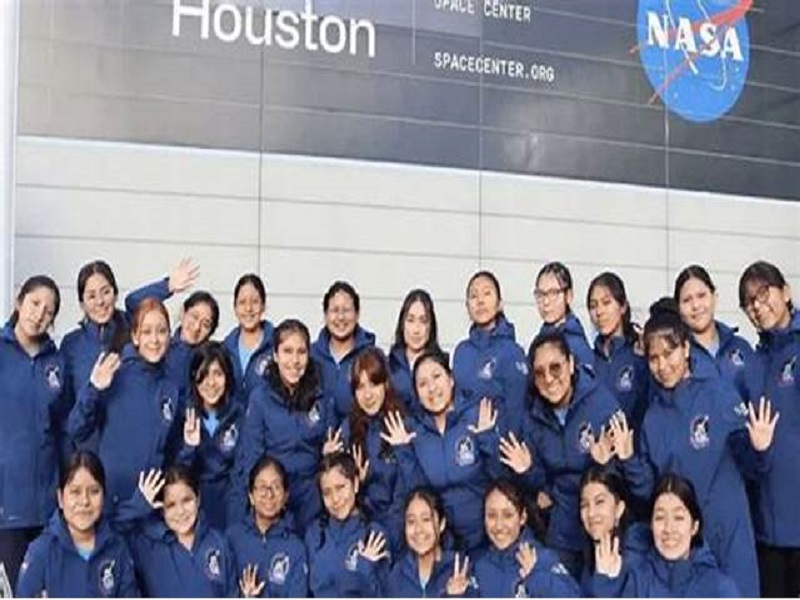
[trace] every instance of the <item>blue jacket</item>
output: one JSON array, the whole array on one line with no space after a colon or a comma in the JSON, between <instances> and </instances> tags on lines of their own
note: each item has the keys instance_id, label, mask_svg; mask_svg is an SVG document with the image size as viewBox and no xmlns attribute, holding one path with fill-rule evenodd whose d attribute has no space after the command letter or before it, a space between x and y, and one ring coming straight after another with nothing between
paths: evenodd
<instances>
[{"instance_id":1,"label":"blue jacket","mask_svg":"<svg viewBox=\"0 0 800 600\"><path fill-rule=\"evenodd\" d=\"M305 536L305 543L309 559L309 585L311 593L316 597L381 597L388 577L390 559L383 559L374 563L360 556L358 550L360 542L365 542L371 531L386 533L379 525L365 521L359 514L354 514L344 521L325 518L315 521L309 528Z\"/></svg>"},{"instance_id":2,"label":"blue jacket","mask_svg":"<svg viewBox=\"0 0 800 600\"><path fill-rule=\"evenodd\" d=\"M742 398L747 399L748 395L746 376L746 369L747 365L753 357L753 350L748 342L737 334L739 328L733 328L719 321L715 321L717 331L719 338L719 348L715 357L704 347L692 339L692 344L698 355L708 359L715 364L720 374L726 381L730 382Z\"/></svg>"},{"instance_id":3,"label":"blue jacket","mask_svg":"<svg viewBox=\"0 0 800 600\"><path fill-rule=\"evenodd\" d=\"M190 368L193 355L196 346L191 346L181 339L181 329L179 326L175 331L170 341L169 347L165 359L166 370L169 377L173 379L178 387L180 397L186 401L191 394Z\"/></svg>"},{"instance_id":4,"label":"blue jacket","mask_svg":"<svg viewBox=\"0 0 800 600\"><path fill-rule=\"evenodd\" d=\"M718 597L738 597L742 595L733 580L720 571L712 553L707 547L703 546L692 550L687 560L668 561L661 557L655 549L651 549L633 568L626 568L623 560L623 570L617 578L613 579L600 575L595 576L596 581L595 588L599 597L613 597L617 596L642 598L653 597L713 598Z\"/></svg>"},{"instance_id":5,"label":"blue jacket","mask_svg":"<svg viewBox=\"0 0 800 600\"><path fill-rule=\"evenodd\" d=\"M319 392L315 403L308 412L292 411L279 391L274 389L267 377L251 394L244 422L236 468L237 484L234 494L243 494L246 489L250 471L265 454L277 459L286 469L290 491L289 509L293 514L300 531L320 515L321 505L316 478L318 465L328 429L335 427L332 403ZM244 497L237 501L242 516L246 506Z\"/></svg>"},{"instance_id":6,"label":"blue jacket","mask_svg":"<svg viewBox=\"0 0 800 600\"><path fill-rule=\"evenodd\" d=\"M540 397L534 400L523 423L523 438L531 451L534 466L524 476L512 475L529 487L541 489L549 495L552 501L546 544L554 549L581 552L586 540L579 514L579 483L583 472L594 463L589 453L590 440L596 440L599 433L618 409L617 402L605 386L599 385L586 368L578 367L576 371L577 378L574 384L573 397L566 414L565 425L562 426L550 405Z\"/></svg>"},{"instance_id":7,"label":"blue jacket","mask_svg":"<svg viewBox=\"0 0 800 600\"><path fill-rule=\"evenodd\" d=\"M443 551L440 560L435 562L429 579L423 588L419 578L418 557L411 552L406 552L394 565L389 576L386 588L386 596L397 598L439 598L450 597L447 593L447 582L453 574L455 558L455 553L448 551ZM477 597L477 591L474 586L469 586L465 597Z\"/></svg>"},{"instance_id":8,"label":"blue jacket","mask_svg":"<svg viewBox=\"0 0 800 600\"><path fill-rule=\"evenodd\" d=\"M754 359L747 367L747 386L750 391L750 399L757 408L759 397L764 396L771 401L773 410L781 413L771 448L772 456L771 466L768 472L759 482L756 526L757 540L773 546L795 548L800 547L800 522L796 517L800 501L800 399L800 312L794 311L789 328L780 331L762 332Z\"/></svg>"},{"instance_id":9,"label":"blue jacket","mask_svg":"<svg viewBox=\"0 0 800 600\"><path fill-rule=\"evenodd\" d=\"M17 582L16 595L22 597L40 597L44 594L48 597L139 597L139 591L135 578L134 563L125 540L113 532L107 522L101 519L96 529L95 546L88 559L84 559L77 550L61 514L56 512L43 532L29 547Z\"/></svg>"},{"instance_id":10,"label":"blue jacket","mask_svg":"<svg viewBox=\"0 0 800 600\"><path fill-rule=\"evenodd\" d=\"M33 358L20 346L14 333L14 327L9 322L0 333L0 380L2 387L0 394L0 489L0 530L41 526L45 524L55 508L55 492L57 485L57 448L62 437L67 410L64 389L64 363L53 342L47 337L42 343L39 353Z\"/></svg>"},{"instance_id":11,"label":"blue jacket","mask_svg":"<svg viewBox=\"0 0 800 600\"><path fill-rule=\"evenodd\" d=\"M571 351L575 357L576 363L587 365L591 369L594 363L594 354L587 341L585 331L580 321L574 313L570 311L567 315L565 323L559 326L544 323L540 329L539 335L559 330L563 332Z\"/></svg>"},{"instance_id":12,"label":"blue jacket","mask_svg":"<svg viewBox=\"0 0 800 600\"><path fill-rule=\"evenodd\" d=\"M319 367L323 389L326 397L333 398L336 412L339 420L343 420L349 415L353 400L350 383L351 368L356 356L364 349L375 345L375 335L359 326L354 331L355 344L352 350L337 363L330 351L330 335L327 329L323 327L311 348L311 356Z\"/></svg>"},{"instance_id":13,"label":"blue jacket","mask_svg":"<svg viewBox=\"0 0 800 600\"><path fill-rule=\"evenodd\" d=\"M408 361L406 354L405 347L401 346L393 346L389 355L388 360L390 372L391 382L397 396L402 402L408 413L414 416L419 416L423 410L413 384L413 375L411 366Z\"/></svg>"},{"instance_id":14,"label":"blue jacket","mask_svg":"<svg viewBox=\"0 0 800 600\"><path fill-rule=\"evenodd\" d=\"M488 332L474 325L470 328L469 337L458 344L454 353L453 372L456 383L471 401L478 401L485 396L495 401L495 408L500 411L500 420L507 426L501 427L502 431L519 422L518 416L524 412L529 380L527 363L524 351L516 342L514 326L501 314L497 319L495 327ZM512 428L518 431L518 426Z\"/></svg>"},{"instance_id":15,"label":"blue jacket","mask_svg":"<svg viewBox=\"0 0 800 600\"><path fill-rule=\"evenodd\" d=\"M755 476L770 467L770 452L758 453L752 448L746 428L746 407L730 384L721 378L712 365L705 359L699 359L692 353L690 376L668 391L655 384L651 403L643 422L637 455L622 463L622 469L634 495L643 500L650 497L657 478L668 472L676 472L692 481L704 519L704 536L722 571L734 578L740 590L747 596L758 596L759 590L754 536L741 469Z\"/></svg>"},{"instance_id":16,"label":"blue jacket","mask_svg":"<svg viewBox=\"0 0 800 600\"><path fill-rule=\"evenodd\" d=\"M580 588L561 563L556 553L537 542L530 530L524 529L520 534L520 538L511 546L504 550L500 550L491 545L479 556L475 564L474 571L478 586L480 597L580 597ZM520 566L515 557L522 542L526 542L536 551L536 561L533 569L523 581L520 577L519 571Z\"/></svg>"},{"instance_id":17,"label":"blue jacket","mask_svg":"<svg viewBox=\"0 0 800 600\"><path fill-rule=\"evenodd\" d=\"M262 535L256 526L254 518L251 513L244 520L228 529L227 536L232 550L237 573L241 574L248 565L258 565L257 574L260 582L265 580L266 584L261 596L271 598L288 597L303 598L308 596L308 563L305 545L290 527L285 517L275 523Z\"/></svg>"},{"instance_id":18,"label":"blue jacket","mask_svg":"<svg viewBox=\"0 0 800 600\"><path fill-rule=\"evenodd\" d=\"M273 341L274 325L268 320L263 320L262 325L263 334L260 344L253 352L244 371L242 369L239 357L239 349L240 327L236 327L230 331L223 341L223 345L228 354L232 364L237 393L236 399L246 406L252 392L256 388L267 372L269 364L273 357Z\"/></svg>"},{"instance_id":19,"label":"blue jacket","mask_svg":"<svg viewBox=\"0 0 800 600\"><path fill-rule=\"evenodd\" d=\"M604 350L605 337L599 336L595 339L594 359L595 377L612 393L634 429L638 430L647 407L650 378L649 366L645 357L635 349L634 344L622 337L615 337L610 340L608 356Z\"/></svg>"},{"instance_id":20,"label":"blue jacket","mask_svg":"<svg viewBox=\"0 0 800 600\"><path fill-rule=\"evenodd\" d=\"M136 488L139 472L153 468L160 469L172 462L182 448L183 440L182 424L184 409L179 399L177 385L167 374L163 363L151 364L141 358L135 348L129 344L122 352L122 363L109 387L101 392L87 380L69 417L69 433L79 447L87 447L95 451L103 462L106 473L106 504L111 516L119 502L131 498Z\"/></svg>"},{"instance_id":21,"label":"blue jacket","mask_svg":"<svg viewBox=\"0 0 800 600\"><path fill-rule=\"evenodd\" d=\"M423 484L430 485L440 494L451 528L468 550L475 549L483 543L485 534L483 523L483 496L491 480L499 475L501 470L498 454L498 431L494 429L476 435L469 428L477 424L479 407L476 403L467 404L463 397L456 396L454 409L447 414L444 435L440 434L431 415L427 414L420 419L410 422L408 426L417 434L410 444L394 447L403 477L410 489Z\"/></svg>"},{"instance_id":22,"label":"blue jacket","mask_svg":"<svg viewBox=\"0 0 800 600\"><path fill-rule=\"evenodd\" d=\"M653 546L652 533L649 525L642 522L631 522L628 526L623 535L620 546L620 551L622 558L622 571L619 577L612 580L596 573L594 569L594 543L590 541L587 545L587 550L592 553L590 561L584 561L580 584L583 595L587 597L610 597L619 595L625 580L625 572L634 568L646 557Z\"/></svg>"}]
</instances>

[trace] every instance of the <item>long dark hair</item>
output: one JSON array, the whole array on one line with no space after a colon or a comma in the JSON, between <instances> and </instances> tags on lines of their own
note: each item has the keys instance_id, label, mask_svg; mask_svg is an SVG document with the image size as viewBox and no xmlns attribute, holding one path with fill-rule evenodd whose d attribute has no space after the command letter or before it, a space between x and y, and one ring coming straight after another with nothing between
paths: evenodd
<instances>
[{"instance_id":1,"label":"long dark hair","mask_svg":"<svg viewBox=\"0 0 800 600\"><path fill-rule=\"evenodd\" d=\"M77 278L77 290L78 300L82 304L84 300L85 290L89 278L94 275L99 275L104 278L113 289L115 301L119 293L118 285L113 271L108 263L99 259L85 264L80 268ZM114 308L110 322L114 324L113 333L109 345L108 351L119 353L130 340L130 327L124 312ZM87 322L88 318L85 314L82 321Z\"/></svg>"},{"instance_id":2,"label":"long dark hair","mask_svg":"<svg viewBox=\"0 0 800 600\"><path fill-rule=\"evenodd\" d=\"M623 280L615 273L607 271L599 274L592 280L589 286L586 299L587 309L590 310L591 294L596 287L602 287L606 288L614 299L620 306L624 306L626 309L622 316L622 330L624 339L629 343L633 345L637 344L638 340L638 335L635 327L632 321L630 305Z\"/></svg>"},{"instance_id":3,"label":"long dark hair","mask_svg":"<svg viewBox=\"0 0 800 600\"><path fill-rule=\"evenodd\" d=\"M466 289L466 295L467 303L469 300L469 293L471 285L479 278L484 278L488 280L494 288L497 295L498 303L502 302L502 294L500 284L498 278L491 271L485 270L480 270L473 274L468 281ZM495 316L495 321L500 318L505 318L504 310L498 310Z\"/></svg>"},{"instance_id":4,"label":"long dark hair","mask_svg":"<svg viewBox=\"0 0 800 600\"><path fill-rule=\"evenodd\" d=\"M533 399L541 397L535 382L535 372L534 368L535 356L538 349L546 345L554 345L563 355L567 361L574 356L562 330L552 330L540 334L535 337L531 343L528 350L528 355L530 363L529 368L529 390ZM575 367L571 379L573 390L577 382L579 368L576 362Z\"/></svg>"},{"instance_id":5,"label":"long dark hair","mask_svg":"<svg viewBox=\"0 0 800 600\"><path fill-rule=\"evenodd\" d=\"M403 302L398 318L395 330L394 343L391 349L401 348L405 348L404 329L404 324L412 305L416 302L421 303L429 320L429 338L422 352L440 350L438 339L438 329L436 316L433 301L429 293L422 289L414 289L407 294Z\"/></svg>"},{"instance_id":6,"label":"long dark hair","mask_svg":"<svg viewBox=\"0 0 800 600\"><path fill-rule=\"evenodd\" d=\"M285 492L284 499L284 504L281 509L279 517L283 517L287 508L287 494L290 492L287 474L285 468L279 460L269 455L263 455L250 471L248 475L248 490L250 494L254 493L256 480L260 473L269 468L274 469L278 475Z\"/></svg>"},{"instance_id":7,"label":"long dark hair","mask_svg":"<svg viewBox=\"0 0 800 600\"><path fill-rule=\"evenodd\" d=\"M94 452L85 450L78 450L71 455L67 462L61 469L59 475L59 489L63 492L66 487L72 480L80 469L86 469L92 477L100 486L105 492L106 482L105 470L99 457Z\"/></svg>"},{"instance_id":8,"label":"long dark hair","mask_svg":"<svg viewBox=\"0 0 800 600\"><path fill-rule=\"evenodd\" d=\"M656 485L653 493L650 514L652 519L656 502L661 495L668 494L672 494L679 498L690 514L693 520L699 523L698 532L693 537L691 541L691 548L701 547L703 543L703 517L693 484L690 480L675 473L667 473L660 478Z\"/></svg>"},{"instance_id":9,"label":"long dark hair","mask_svg":"<svg viewBox=\"0 0 800 600\"><path fill-rule=\"evenodd\" d=\"M412 502L416 499L422 500L438 518L440 522L444 521L445 525L439 536L439 545L441 549L444 545L444 542L453 535L444 507L443 503L438 493L430 486L424 485L413 488L406 497L403 507L403 515L405 523L405 517ZM403 543L408 547L404 526Z\"/></svg>"},{"instance_id":10,"label":"long dark hair","mask_svg":"<svg viewBox=\"0 0 800 600\"><path fill-rule=\"evenodd\" d=\"M673 349L689 343L691 339L691 332L680 316L677 304L672 297L663 297L650 306L650 317L645 325L643 336L645 354L649 355L650 346L656 337L661 337L666 340L669 346Z\"/></svg>"},{"instance_id":11,"label":"long dark hair","mask_svg":"<svg viewBox=\"0 0 800 600\"><path fill-rule=\"evenodd\" d=\"M296 319L286 319L277 326L273 333L273 352L277 355L279 347L287 337L293 334L299 334L303 339L309 355L307 367L294 391L290 391L283 382L280 376L277 360L273 360L269 362L267 379L269 383L286 402L290 411L309 412L317 400L320 380L315 361L311 359L310 354L311 341L308 329L302 322Z\"/></svg>"},{"instance_id":12,"label":"long dark hair","mask_svg":"<svg viewBox=\"0 0 800 600\"><path fill-rule=\"evenodd\" d=\"M50 326L55 321L60 309L60 293L57 285L53 279L45 275L36 275L27 279L21 287L17 295L17 303L21 305L27 295L41 288L45 288L51 291L54 296L54 312ZM10 318L11 326L16 326L19 316L19 310L15 308Z\"/></svg>"},{"instance_id":13,"label":"long dark hair","mask_svg":"<svg viewBox=\"0 0 800 600\"><path fill-rule=\"evenodd\" d=\"M784 276L778 267L769 262L761 260L755 262L748 266L742 274L739 281L738 290L739 304L741 309L746 310L746 305L747 285L752 281L760 281L767 285L778 288L782 290L787 286L787 282ZM787 307L790 313L794 313L794 307L791 298L787 303Z\"/></svg>"},{"instance_id":14,"label":"long dark hair","mask_svg":"<svg viewBox=\"0 0 800 600\"><path fill-rule=\"evenodd\" d=\"M225 387L223 395L220 401L220 408L224 406L230 399L235 387L232 364L229 356L221 343L213 341L209 341L202 344L192 352L189 375L192 398L196 408L202 409L204 402L199 393L199 385L206 377L212 364L217 361L225 376Z\"/></svg>"},{"instance_id":15,"label":"long dark hair","mask_svg":"<svg viewBox=\"0 0 800 600\"><path fill-rule=\"evenodd\" d=\"M247 273L239 278L235 284L233 300L235 306L240 292L243 287L248 284L253 286L260 298L262 304L266 305L266 289L263 281L260 276L254 273Z\"/></svg>"},{"instance_id":16,"label":"long dark hair","mask_svg":"<svg viewBox=\"0 0 800 600\"><path fill-rule=\"evenodd\" d=\"M320 524L320 533L318 549L324 546L326 538L326 531L330 520L330 516L322 498L321 482L323 475L335 469L339 469L344 477L355 484L357 484L359 480L358 470L354 459L350 454L342 452L335 452L335 453L323 456L320 461L317 473L317 484L323 505L322 513L319 520ZM355 504L353 510L358 511L362 523L368 522L368 516L364 510L360 500L360 490L356 493Z\"/></svg>"},{"instance_id":17,"label":"long dark hair","mask_svg":"<svg viewBox=\"0 0 800 600\"><path fill-rule=\"evenodd\" d=\"M625 502L625 509L612 532L612 536L616 536L620 541L620 548L629 522L630 504L628 500L629 496L625 482L621 475L614 469L608 466L592 465L586 470L581 478L579 486L579 499L582 495L584 488L593 483L603 485L617 502ZM593 574L595 568L595 549L594 544L590 542L584 547L584 562Z\"/></svg>"}]
</instances>

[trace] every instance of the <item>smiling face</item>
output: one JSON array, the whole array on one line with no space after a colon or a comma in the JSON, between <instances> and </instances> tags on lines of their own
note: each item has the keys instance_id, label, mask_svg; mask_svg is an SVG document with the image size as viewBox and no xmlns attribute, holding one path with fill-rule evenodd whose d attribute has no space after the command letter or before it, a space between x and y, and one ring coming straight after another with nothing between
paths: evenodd
<instances>
[{"instance_id":1,"label":"smiling face","mask_svg":"<svg viewBox=\"0 0 800 600\"><path fill-rule=\"evenodd\" d=\"M408 547L419 557L428 556L435 553L439 547L441 536L445 528L445 522L423 498L416 496L410 502L405 514L405 535Z\"/></svg>"},{"instance_id":2,"label":"smiling face","mask_svg":"<svg viewBox=\"0 0 800 600\"><path fill-rule=\"evenodd\" d=\"M572 379L574 371L574 360L570 355L568 359L557 345L550 343L546 343L536 349L533 362L533 372L534 382L540 396L555 408L561 408L567 406L571 400L573 390Z\"/></svg>"},{"instance_id":3,"label":"smiling face","mask_svg":"<svg viewBox=\"0 0 800 600\"><path fill-rule=\"evenodd\" d=\"M689 375L689 364L690 348L688 342L675 346L667 336L654 333L649 343L647 355L650 371L656 381L664 388L668 390L674 389L679 383Z\"/></svg>"},{"instance_id":4,"label":"smiling face","mask_svg":"<svg viewBox=\"0 0 800 600\"><path fill-rule=\"evenodd\" d=\"M553 273L545 273L538 279L534 293L535 298L540 316L545 323L550 324L561 324L566 318L568 307L573 298L572 290L564 288L558 278Z\"/></svg>"},{"instance_id":5,"label":"smiling face","mask_svg":"<svg viewBox=\"0 0 800 600\"><path fill-rule=\"evenodd\" d=\"M618 500L604 484L599 482L592 482L585 485L581 491L580 508L580 516L585 530L593 540L598 541L605 535L614 532L625 509L625 501Z\"/></svg>"},{"instance_id":6,"label":"smiling face","mask_svg":"<svg viewBox=\"0 0 800 600\"><path fill-rule=\"evenodd\" d=\"M493 326L497 318L498 314L502 309L502 304L496 287L494 283L489 277L483 276L479 276L470 283L467 293L467 307L470 319L477 326L481 328L488 328Z\"/></svg>"},{"instance_id":7,"label":"smiling face","mask_svg":"<svg viewBox=\"0 0 800 600\"><path fill-rule=\"evenodd\" d=\"M246 283L241 286L235 299L234 310L237 320L241 328L249 332L255 331L261 327L261 321L266 310L266 306L255 286L250 283Z\"/></svg>"},{"instance_id":8,"label":"smiling face","mask_svg":"<svg viewBox=\"0 0 800 600\"><path fill-rule=\"evenodd\" d=\"M181 337L184 342L191 346L197 346L205 341L209 338L213 324L213 311L207 302L199 302L184 312L181 322Z\"/></svg>"},{"instance_id":9,"label":"smiling face","mask_svg":"<svg viewBox=\"0 0 800 600\"><path fill-rule=\"evenodd\" d=\"M169 328L167 320L160 311L155 309L149 311L140 319L136 328L131 334L133 345L137 348L140 355L146 362L153 364L160 362L166 353L169 341Z\"/></svg>"},{"instance_id":10,"label":"smiling face","mask_svg":"<svg viewBox=\"0 0 800 600\"><path fill-rule=\"evenodd\" d=\"M358 490L358 479L351 480L346 477L340 468L335 467L322 474L320 481L320 487L324 505L329 514L336 519L342 521L348 518L354 510L356 503L356 497Z\"/></svg>"},{"instance_id":11,"label":"smiling face","mask_svg":"<svg viewBox=\"0 0 800 600\"><path fill-rule=\"evenodd\" d=\"M417 300L411 304L405 317L403 324L403 337L404 343L407 349L414 353L420 352L424 349L430 338L431 328L430 317L427 313L423 304Z\"/></svg>"},{"instance_id":12,"label":"smiling face","mask_svg":"<svg viewBox=\"0 0 800 600\"><path fill-rule=\"evenodd\" d=\"M714 321L716 305L716 294L707 285L697 278L688 278L681 287L678 301L680 316L695 335L701 335L708 332L710 328L715 326Z\"/></svg>"},{"instance_id":13,"label":"smiling face","mask_svg":"<svg viewBox=\"0 0 800 600\"><path fill-rule=\"evenodd\" d=\"M606 338L623 335L623 318L628 309L627 304L620 304L612 294L608 287L601 285L595 285L590 292L589 301L589 314L593 325L600 335Z\"/></svg>"},{"instance_id":14,"label":"smiling face","mask_svg":"<svg viewBox=\"0 0 800 600\"><path fill-rule=\"evenodd\" d=\"M117 298L112 285L105 276L99 273L95 273L87 278L83 294L81 305L86 316L90 321L98 325L105 325L110 321L113 315Z\"/></svg>"},{"instance_id":15,"label":"smiling face","mask_svg":"<svg viewBox=\"0 0 800 600\"><path fill-rule=\"evenodd\" d=\"M433 415L439 415L445 412L452 406L453 398L454 381L452 377L442 366L432 359L428 359L416 366L416 378L415 378L417 393L421 403L425 410Z\"/></svg>"},{"instance_id":16,"label":"smiling face","mask_svg":"<svg viewBox=\"0 0 800 600\"><path fill-rule=\"evenodd\" d=\"M181 480L167 485L164 489L164 505L163 510L164 520L168 528L178 536L185 536L192 533L196 524L199 507L199 499L191 487Z\"/></svg>"},{"instance_id":17,"label":"smiling face","mask_svg":"<svg viewBox=\"0 0 800 600\"><path fill-rule=\"evenodd\" d=\"M688 509L677 495L670 493L664 493L658 497L654 505L651 524L655 546L661 556L667 560L672 561L688 558L691 548L692 538L699 532L700 523L693 519Z\"/></svg>"},{"instance_id":18,"label":"smiling face","mask_svg":"<svg viewBox=\"0 0 800 600\"><path fill-rule=\"evenodd\" d=\"M266 522L272 522L279 517L288 500L288 490L284 487L282 479L277 470L270 465L261 470L255 479L253 487L249 492L249 500L257 517Z\"/></svg>"},{"instance_id":19,"label":"smiling face","mask_svg":"<svg viewBox=\"0 0 800 600\"><path fill-rule=\"evenodd\" d=\"M377 415L380 411L383 405L386 394L386 383L380 383L376 384L371 381L367 372L363 370L360 373L358 383L355 392L355 399L362 411L370 417Z\"/></svg>"},{"instance_id":20,"label":"smiling face","mask_svg":"<svg viewBox=\"0 0 800 600\"><path fill-rule=\"evenodd\" d=\"M16 305L18 316L15 331L18 337L23 337L29 340L36 340L45 334L54 321L56 310L56 298L54 293L49 287L39 286L27 293Z\"/></svg>"},{"instance_id":21,"label":"smiling face","mask_svg":"<svg viewBox=\"0 0 800 600\"><path fill-rule=\"evenodd\" d=\"M222 367L218 361L214 360L208 367L205 377L201 380L197 382L197 391L205 409L212 409L218 406L224 397L226 389L226 376Z\"/></svg>"},{"instance_id":22,"label":"smiling face","mask_svg":"<svg viewBox=\"0 0 800 600\"><path fill-rule=\"evenodd\" d=\"M744 309L753 326L759 331L768 331L787 328L793 318L787 304L791 301L791 291L788 285L781 287L770 285L760 280L754 279L747 282L745 288Z\"/></svg>"},{"instance_id":23,"label":"smiling face","mask_svg":"<svg viewBox=\"0 0 800 600\"><path fill-rule=\"evenodd\" d=\"M288 389L292 390L296 388L306 371L309 361L309 349L305 337L298 332L290 332L282 337L274 354L274 357L277 364L280 378L283 383Z\"/></svg>"},{"instance_id":24,"label":"smiling face","mask_svg":"<svg viewBox=\"0 0 800 600\"><path fill-rule=\"evenodd\" d=\"M518 539L527 519L525 511L520 512L514 504L499 490L495 489L487 496L485 504L485 529L491 543L499 550L505 550L514 544Z\"/></svg>"},{"instance_id":25,"label":"smiling face","mask_svg":"<svg viewBox=\"0 0 800 600\"><path fill-rule=\"evenodd\" d=\"M326 327L331 337L338 341L347 341L353 337L358 320L359 315L355 308L354 299L347 293L343 291L339 291L331 297L325 313L325 321Z\"/></svg>"},{"instance_id":26,"label":"smiling face","mask_svg":"<svg viewBox=\"0 0 800 600\"><path fill-rule=\"evenodd\" d=\"M62 490L58 490L58 503L70 531L74 534L85 534L93 531L101 516L104 499L103 489L99 482L95 480L87 468L81 467L75 473Z\"/></svg>"}]
</instances>

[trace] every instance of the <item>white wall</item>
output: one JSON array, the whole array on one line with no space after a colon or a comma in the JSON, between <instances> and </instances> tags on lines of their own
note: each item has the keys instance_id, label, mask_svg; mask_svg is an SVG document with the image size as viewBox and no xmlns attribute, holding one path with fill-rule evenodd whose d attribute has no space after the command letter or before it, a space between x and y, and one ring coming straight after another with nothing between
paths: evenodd
<instances>
[{"instance_id":1,"label":"white wall","mask_svg":"<svg viewBox=\"0 0 800 600\"><path fill-rule=\"evenodd\" d=\"M677 270L693 261L706 265L719 286L719 318L741 326L750 339L754 334L737 308L736 287L739 274L749 262L761 258L776 262L795 285L800 281L800 204L590 182L356 161L22 137L18 139L15 284L40 271L52 274L62 288L65 303L56 327L60 336L80 319L74 283L80 264L101 256L113 265L124 294L131 287L160 276L182 256L193 256L202 266L201 286L218 296L222 310L221 336L233 325L231 289L240 274L254 269L266 278L269 296L268 316L275 322L292 315L301 317L313 331L322 325L321 294L337 278L350 280L362 295L362 324L376 332L382 345L389 345L402 298L414 286L426 287L435 296L443 344L452 348L469 326L463 303L466 281L477 268L489 268L501 279L508 316L516 324L519 341L526 346L540 325L532 300L533 278L543 262L562 259L571 268L576 285L576 310L586 324L584 301L589 279L604 269L616 270L626 282L636 318L643 322L649 302L669 292ZM179 302L172 301L172 312L177 317Z\"/></svg>"}]
</instances>

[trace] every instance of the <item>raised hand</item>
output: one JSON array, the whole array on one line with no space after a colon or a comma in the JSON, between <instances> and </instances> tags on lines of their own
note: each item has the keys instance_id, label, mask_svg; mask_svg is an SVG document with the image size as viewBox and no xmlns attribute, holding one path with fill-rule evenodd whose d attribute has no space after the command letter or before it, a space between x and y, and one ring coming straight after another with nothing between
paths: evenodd
<instances>
[{"instance_id":1,"label":"raised hand","mask_svg":"<svg viewBox=\"0 0 800 600\"><path fill-rule=\"evenodd\" d=\"M476 425L471 425L467 427L472 433L479 434L494 428L498 417L498 412L494 410L492 400L485 397L480 400L478 421Z\"/></svg>"},{"instance_id":2,"label":"raised hand","mask_svg":"<svg viewBox=\"0 0 800 600\"><path fill-rule=\"evenodd\" d=\"M529 449L524 441L518 441L514 433L510 431L508 438L501 438L499 442L500 462L506 465L518 474L522 474L531 469L533 462L531 454Z\"/></svg>"},{"instance_id":3,"label":"raised hand","mask_svg":"<svg viewBox=\"0 0 800 600\"><path fill-rule=\"evenodd\" d=\"M614 444L612 438L604 427L600 432L596 441L593 439L590 444L589 452L594 462L600 465L605 465L614 457Z\"/></svg>"},{"instance_id":4,"label":"raised hand","mask_svg":"<svg viewBox=\"0 0 800 600\"><path fill-rule=\"evenodd\" d=\"M158 469L151 469L147 474L143 470L139 475L138 488L145 499L152 508L157 510L163 507L163 502L156 501L156 497L163 488L165 484L165 480L162 471Z\"/></svg>"},{"instance_id":5,"label":"raised hand","mask_svg":"<svg viewBox=\"0 0 800 600\"><path fill-rule=\"evenodd\" d=\"M607 434L611 439L616 456L623 461L630 459L634 453L634 431L629 428L626 417L624 412L620 411L614 414L610 420Z\"/></svg>"},{"instance_id":6,"label":"raised hand","mask_svg":"<svg viewBox=\"0 0 800 600\"><path fill-rule=\"evenodd\" d=\"M519 546L516 556L517 563L519 564L519 575L522 580L526 579L533 570L537 561L537 556L536 549L527 542L522 542Z\"/></svg>"},{"instance_id":7,"label":"raised hand","mask_svg":"<svg viewBox=\"0 0 800 600\"><path fill-rule=\"evenodd\" d=\"M323 456L325 456L344 451L344 444L341 438L342 433L340 427L334 432L332 428L328 428L326 440L323 445L322 452Z\"/></svg>"},{"instance_id":8,"label":"raised hand","mask_svg":"<svg viewBox=\"0 0 800 600\"><path fill-rule=\"evenodd\" d=\"M374 531L370 531L365 545L363 539L359 544L359 554L366 559L373 563L389 557L389 553L386 547L387 545L386 539L383 533Z\"/></svg>"},{"instance_id":9,"label":"raised hand","mask_svg":"<svg viewBox=\"0 0 800 600\"><path fill-rule=\"evenodd\" d=\"M242 572L242 576L239 582L239 586L243 597L248 598L252 598L259 597L264 589L266 581L262 581L259 583L257 576L258 565L252 564L248 564Z\"/></svg>"},{"instance_id":10,"label":"raised hand","mask_svg":"<svg viewBox=\"0 0 800 600\"><path fill-rule=\"evenodd\" d=\"M619 538L606 532L595 546L595 568L597 573L612 578L618 577L621 571L622 561L619 551Z\"/></svg>"},{"instance_id":11,"label":"raised hand","mask_svg":"<svg viewBox=\"0 0 800 600\"><path fill-rule=\"evenodd\" d=\"M365 460L361 445L353 444L351 452L357 467L360 482L364 483L368 475L370 461L367 459Z\"/></svg>"},{"instance_id":12,"label":"raised hand","mask_svg":"<svg viewBox=\"0 0 800 600\"><path fill-rule=\"evenodd\" d=\"M200 445L201 437L200 418L196 416L196 412L194 408L188 408L187 407L183 433L184 437L184 442L187 446L196 447Z\"/></svg>"},{"instance_id":13,"label":"raised hand","mask_svg":"<svg viewBox=\"0 0 800 600\"><path fill-rule=\"evenodd\" d=\"M773 442L775 427L780 416L778 412L772 413L771 402L763 397L759 401L758 413L751 402L749 405L748 420L746 426L748 430L751 443L754 449L760 452L767 450Z\"/></svg>"},{"instance_id":14,"label":"raised hand","mask_svg":"<svg viewBox=\"0 0 800 600\"><path fill-rule=\"evenodd\" d=\"M99 356L93 367L90 377L91 384L98 390L104 390L109 388L113 380L114 376L121 364L120 358L117 353L106 353L102 352Z\"/></svg>"},{"instance_id":15,"label":"raised hand","mask_svg":"<svg viewBox=\"0 0 800 600\"><path fill-rule=\"evenodd\" d=\"M458 552L455 556L454 568L453 573L447 582L446 589L448 595L453 596L463 596L469 585L469 557L465 556L462 569L459 565L460 559Z\"/></svg>"},{"instance_id":16,"label":"raised hand","mask_svg":"<svg viewBox=\"0 0 800 600\"><path fill-rule=\"evenodd\" d=\"M182 258L179 262L169 273L168 286L170 293L180 293L191 287L195 283L199 276L200 272L199 265L195 264L191 258Z\"/></svg>"},{"instance_id":17,"label":"raised hand","mask_svg":"<svg viewBox=\"0 0 800 600\"><path fill-rule=\"evenodd\" d=\"M412 441L416 436L415 432L409 432L406 428L402 417L399 412L395 411L385 416L383 422L386 433L381 432L381 438L391 445L396 446L406 445Z\"/></svg>"}]
</instances>

